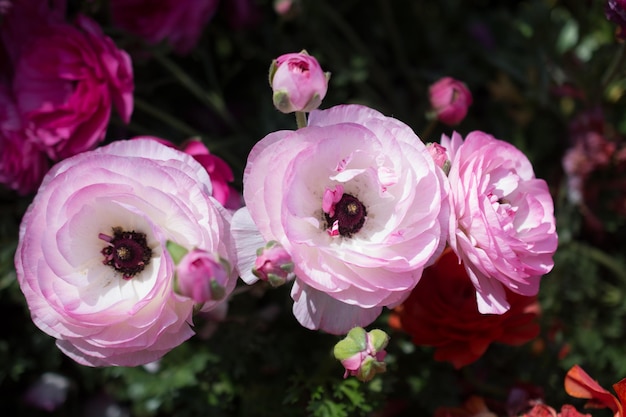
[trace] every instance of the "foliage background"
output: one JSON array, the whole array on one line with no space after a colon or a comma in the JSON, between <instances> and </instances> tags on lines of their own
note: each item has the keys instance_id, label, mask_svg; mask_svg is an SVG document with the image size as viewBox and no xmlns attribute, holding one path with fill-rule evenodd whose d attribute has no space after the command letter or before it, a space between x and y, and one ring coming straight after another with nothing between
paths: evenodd
<instances>
[{"instance_id":1,"label":"foliage background","mask_svg":"<svg viewBox=\"0 0 626 417\"><path fill-rule=\"evenodd\" d=\"M238 188L247 153L254 143L273 130L295 128L294 119L273 109L267 78L269 63L280 54L307 49L332 76L323 108L342 103L363 103L409 124L426 141L437 141L441 133L452 134L452 129L441 125L427 132L427 87L446 74L465 81L475 97L467 119L454 129L463 134L477 128L516 145L532 159L537 175L547 180L554 194L560 241L554 271L544 278L540 294L542 336L522 347L492 346L479 361L459 371L432 359L432 349L413 346L406 334L391 332L388 372L365 384L342 378L343 369L330 352L339 338L301 328L292 316L288 289L270 290L262 285L241 288L231 300L227 319L210 335L214 322L198 320L196 327L206 332L169 353L156 367L90 369L75 364L56 349L53 340L33 326L12 268L19 221L30 200L7 191L0 191L0 399L5 415L101 416L299 416L357 416L431 415L438 406L459 404L470 394L483 395L494 410L503 410L510 388L518 384L544 393L547 403L557 406L565 402L583 405L565 395L562 384L565 372L577 362L606 388L626 375L625 343L626 285L624 218L618 213L603 217L607 232L601 239L586 229L579 208L568 203L561 159L570 142L568 126L584 111L600 107L619 138L626 134L623 46L614 39L615 26L604 19L604 1L566 0L301 0L299 13L288 19L275 14L270 0L255 0L256 18L235 23L224 0L194 51L185 57L174 54L165 46L150 47L111 26L105 1L70 1L72 14L81 11L95 17L119 46L133 55L136 87L134 116L129 127L114 119L107 136L111 140L147 133L179 142L196 135L234 168ZM72 381L65 403L53 413L37 410L23 400L25 391L45 372L59 373ZM571 85L584 93L584 100L555 94L557 86ZM388 329L386 313L375 326ZM611 415L606 410L593 415Z\"/></svg>"}]
</instances>

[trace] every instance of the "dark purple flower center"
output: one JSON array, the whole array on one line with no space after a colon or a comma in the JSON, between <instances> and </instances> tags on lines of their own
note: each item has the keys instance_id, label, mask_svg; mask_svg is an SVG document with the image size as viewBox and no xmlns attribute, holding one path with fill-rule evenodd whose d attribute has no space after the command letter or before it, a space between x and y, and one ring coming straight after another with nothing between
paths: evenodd
<instances>
[{"instance_id":1,"label":"dark purple flower center","mask_svg":"<svg viewBox=\"0 0 626 417\"><path fill-rule=\"evenodd\" d=\"M98 237L109 244L103 248L101 252L104 256L103 264L110 266L116 271L122 273L124 279L129 280L144 269L150 262L152 255L152 250L147 244L146 236L144 233L132 231L125 231L119 227L114 227L113 232L113 237L100 233Z\"/></svg>"},{"instance_id":2,"label":"dark purple flower center","mask_svg":"<svg viewBox=\"0 0 626 417\"><path fill-rule=\"evenodd\" d=\"M349 194L344 193L339 201L334 205L334 214L332 217L327 213L325 213L325 218L330 229L333 225L336 221L337 222L339 234L343 236L350 237L361 229L365 221L367 213L364 204L357 198Z\"/></svg>"}]
</instances>

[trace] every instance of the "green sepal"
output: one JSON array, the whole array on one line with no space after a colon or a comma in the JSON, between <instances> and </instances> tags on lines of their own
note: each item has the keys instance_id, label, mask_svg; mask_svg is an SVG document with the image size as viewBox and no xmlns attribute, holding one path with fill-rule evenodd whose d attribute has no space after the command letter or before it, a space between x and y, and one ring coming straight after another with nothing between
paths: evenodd
<instances>
[{"instance_id":1,"label":"green sepal","mask_svg":"<svg viewBox=\"0 0 626 417\"><path fill-rule=\"evenodd\" d=\"M173 260L177 266L183 258L189 251L182 246L172 241L168 240L166 243L166 248Z\"/></svg>"}]
</instances>

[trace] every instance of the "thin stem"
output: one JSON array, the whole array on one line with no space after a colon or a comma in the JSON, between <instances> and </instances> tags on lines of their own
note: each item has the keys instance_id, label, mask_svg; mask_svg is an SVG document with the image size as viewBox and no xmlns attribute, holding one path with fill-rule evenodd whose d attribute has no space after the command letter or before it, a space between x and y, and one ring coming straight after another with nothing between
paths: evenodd
<instances>
[{"instance_id":1,"label":"thin stem","mask_svg":"<svg viewBox=\"0 0 626 417\"><path fill-rule=\"evenodd\" d=\"M626 43L622 43L618 51L613 58L609 66L604 74L602 78L602 82L601 84L604 90L608 86L618 72L619 68L620 68L625 56L626 48Z\"/></svg>"},{"instance_id":2,"label":"thin stem","mask_svg":"<svg viewBox=\"0 0 626 417\"><path fill-rule=\"evenodd\" d=\"M297 127L298 129L303 128L307 126L307 117L305 112L295 112L296 121Z\"/></svg>"},{"instance_id":3,"label":"thin stem","mask_svg":"<svg viewBox=\"0 0 626 417\"><path fill-rule=\"evenodd\" d=\"M238 130L238 126L234 119L228 111L225 103L221 96L214 92L208 92L191 77L179 66L174 62L158 51L154 50L153 55L156 60L175 77L175 79L200 101L215 112L218 116L234 130Z\"/></svg>"},{"instance_id":4,"label":"thin stem","mask_svg":"<svg viewBox=\"0 0 626 417\"><path fill-rule=\"evenodd\" d=\"M431 135L438 123L438 120L435 118L430 121L426 128L422 133L419 138L424 142L430 142L427 138Z\"/></svg>"},{"instance_id":5,"label":"thin stem","mask_svg":"<svg viewBox=\"0 0 626 417\"><path fill-rule=\"evenodd\" d=\"M135 97L134 100L134 104L137 109L142 111L164 122L170 126L182 132L188 136L193 137L201 136L201 133L179 119L139 98Z\"/></svg>"},{"instance_id":6,"label":"thin stem","mask_svg":"<svg viewBox=\"0 0 626 417\"><path fill-rule=\"evenodd\" d=\"M618 278L624 282L626 282L626 269L624 265L603 251L592 246L579 242L571 241L567 245L575 251L579 252L585 256L603 266L615 274Z\"/></svg>"}]
</instances>

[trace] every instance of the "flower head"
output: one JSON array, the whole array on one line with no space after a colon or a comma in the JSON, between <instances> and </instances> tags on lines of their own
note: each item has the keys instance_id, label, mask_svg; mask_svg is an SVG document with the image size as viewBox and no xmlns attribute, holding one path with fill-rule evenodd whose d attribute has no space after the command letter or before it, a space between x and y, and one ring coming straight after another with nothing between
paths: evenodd
<instances>
[{"instance_id":1,"label":"flower head","mask_svg":"<svg viewBox=\"0 0 626 417\"><path fill-rule=\"evenodd\" d=\"M538 304L535 297L525 297L507 290L507 297L512 307L503 315L481 314L478 310L474 287L464 267L451 249L447 249L435 264L426 268L420 281L411 294L401 305L395 308L391 324L411 334L414 344L435 347L435 360L451 362L458 369L479 359L493 342L517 345L527 342L539 334L539 326L534 321L538 313Z\"/></svg>"},{"instance_id":2,"label":"flower head","mask_svg":"<svg viewBox=\"0 0 626 417\"><path fill-rule=\"evenodd\" d=\"M541 277L553 268L553 257L558 241L555 225L553 201L545 181L535 178L532 166L526 156L512 145L477 130L466 136L465 141L456 133L450 138L443 136L441 144L450 152L451 169L448 175L451 189L450 197L453 213L450 217L449 244L465 265L466 270L477 291L478 308L481 313L501 314L509 309L505 289L528 297L537 294Z\"/></svg>"},{"instance_id":3,"label":"flower head","mask_svg":"<svg viewBox=\"0 0 626 417\"><path fill-rule=\"evenodd\" d=\"M189 155L149 140L116 141L107 146L69 158L57 164L47 175L22 221L15 263L19 284L26 298L34 323L42 330L57 339L57 346L66 354L81 364L93 366L115 365L134 366L156 360L192 335L191 324L194 301L173 291L175 264L165 247L168 240L188 249L198 248L227 259L234 259L229 230L230 214L211 197L210 180L205 169ZM226 295L235 287L236 275L232 269L224 286Z\"/></svg>"},{"instance_id":4,"label":"flower head","mask_svg":"<svg viewBox=\"0 0 626 417\"><path fill-rule=\"evenodd\" d=\"M356 326L365 326L375 319L383 307L400 303L418 282L424 267L443 250L449 214L447 187L443 171L437 167L425 146L407 125L363 106L347 105L310 113L309 126L295 131L274 132L264 138L251 151L244 174L244 197L247 206L233 216L233 230L237 243L242 277L247 283L256 280L246 275L256 258L254 251L268 241L277 241L292 258L296 277L292 293L295 303L294 314L305 327L341 334Z\"/></svg>"},{"instance_id":5,"label":"flower head","mask_svg":"<svg viewBox=\"0 0 626 417\"><path fill-rule=\"evenodd\" d=\"M443 123L450 125L455 125L461 122L465 117L469 107L473 101L472 96L470 91L464 83L451 77L445 77L440 79L429 87L429 98L432 109L435 114L437 119Z\"/></svg>"},{"instance_id":6,"label":"flower head","mask_svg":"<svg viewBox=\"0 0 626 417\"><path fill-rule=\"evenodd\" d=\"M113 105L117 109L123 121L128 122L133 109L133 73L129 56L117 48L112 40L104 35L101 29L93 20L79 14L75 25L70 25L57 18L57 14L52 11L42 12L43 7L34 7L31 0L17 3L3 19L1 35L6 45L13 74L12 83L18 113L23 121L26 137L46 152L51 159L57 161L93 148L104 138ZM24 27L34 28L24 32Z\"/></svg>"},{"instance_id":7,"label":"flower head","mask_svg":"<svg viewBox=\"0 0 626 417\"><path fill-rule=\"evenodd\" d=\"M344 379L350 375L364 382L370 381L376 374L386 372L386 364L384 360L387 353L384 349L388 345L389 337L384 331L377 329L367 332L362 327L355 327L349 331L346 337L335 345L334 350L334 355L336 359L340 360L345 369Z\"/></svg>"},{"instance_id":8,"label":"flower head","mask_svg":"<svg viewBox=\"0 0 626 417\"><path fill-rule=\"evenodd\" d=\"M575 365L567 373L565 379L565 389L568 394L576 398L588 399L586 406L592 408L610 408L615 417L624 417L624 407L626 403L626 378L613 385L617 397L599 385L597 381L593 380L580 366Z\"/></svg>"},{"instance_id":9,"label":"flower head","mask_svg":"<svg viewBox=\"0 0 626 417\"><path fill-rule=\"evenodd\" d=\"M329 73L324 73L316 59L305 51L298 53L291 53L282 55L272 62L270 69L269 81L273 91L273 100L275 107L283 113L300 112L309 112L319 107L326 94L328 86Z\"/></svg>"}]
</instances>

